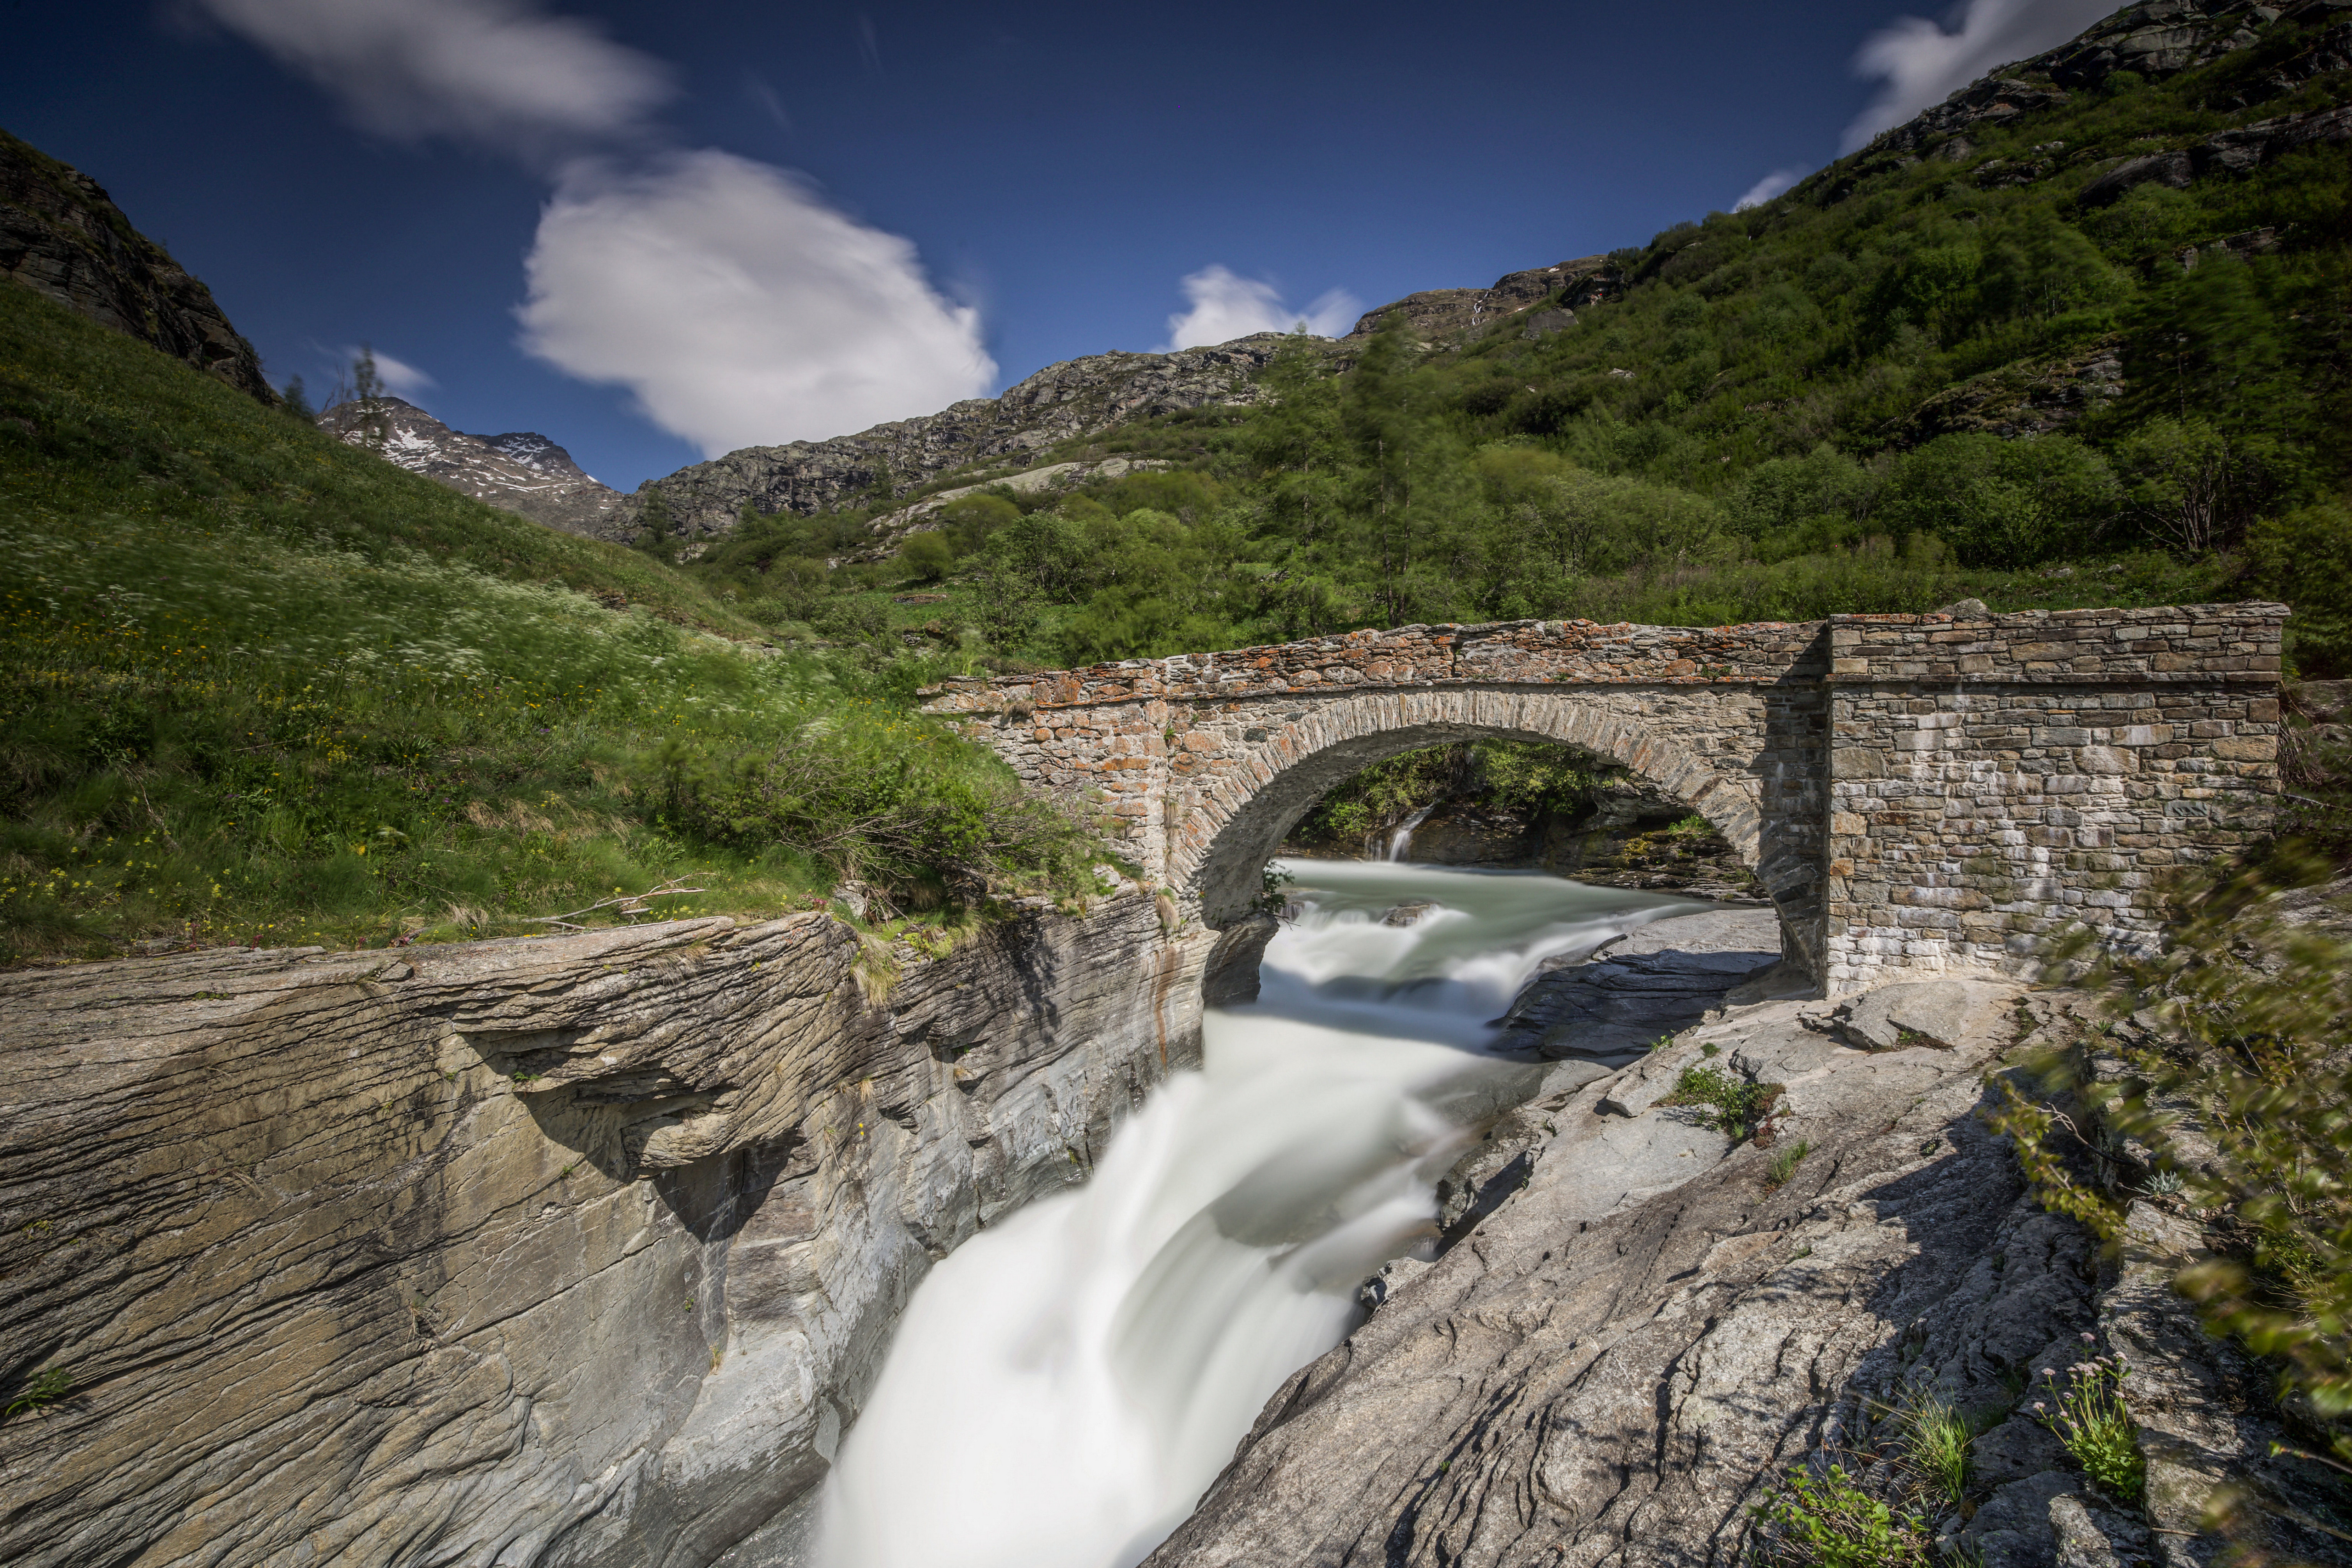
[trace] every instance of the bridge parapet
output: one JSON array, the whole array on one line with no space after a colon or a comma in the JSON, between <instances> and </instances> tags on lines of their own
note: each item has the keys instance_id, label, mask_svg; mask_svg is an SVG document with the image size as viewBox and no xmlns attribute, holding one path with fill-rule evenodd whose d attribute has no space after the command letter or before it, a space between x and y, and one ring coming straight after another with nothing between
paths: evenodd
<instances>
[{"instance_id":1,"label":"bridge parapet","mask_svg":"<svg viewBox=\"0 0 2352 1568\"><path fill-rule=\"evenodd\" d=\"M2226 851L2266 826L2276 783L2280 605L2256 604L1986 616L1864 616L1696 629L1552 621L1425 626L941 686L926 706L994 745L1031 784L1089 802L1124 852L1217 926L1248 915L1264 859L1323 790L1373 760L1416 746L1487 734L1558 741L1631 769L1680 796L1723 831L1766 885L1782 916L1785 945L1835 993L1872 983L1892 969L2018 972L2057 929L2083 921L2112 940L2141 942L2157 927L2152 885L2171 866Z\"/></svg>"}]
</instances>

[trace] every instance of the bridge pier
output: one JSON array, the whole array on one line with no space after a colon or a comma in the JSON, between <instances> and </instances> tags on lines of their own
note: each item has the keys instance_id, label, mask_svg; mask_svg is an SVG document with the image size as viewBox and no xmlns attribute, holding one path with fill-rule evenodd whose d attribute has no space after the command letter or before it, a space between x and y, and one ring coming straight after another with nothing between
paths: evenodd
<instances>
[{"instance_id":1,"label":"bridge pier","mask_svg":"<svg viewBox=\"0 0 2352 1568\"><path fill-rule=\"evenodd\" d=\"M2284 605L2249 604L1979 616L1839 616L1824 622L1685 629L1538 621L1362 632L1289 645L944 684L926 705L996 748L1026 781L1090 811L1123 856L1209 926L1230 928L1259 907L1262 868L1292 825L1333 784L1383 756L1445 741L1499 736L1566 743L1642 775L1708 818L1759 875L1780 912L1785 950L1835 995L1904 973L2026 973L2051 937L2079 924L2106 942L2144 944L2157 931L2156 884L2171 868L2226 852L2266 828L2277 790L2279 642Z\"/></svg>"}]
</instances>

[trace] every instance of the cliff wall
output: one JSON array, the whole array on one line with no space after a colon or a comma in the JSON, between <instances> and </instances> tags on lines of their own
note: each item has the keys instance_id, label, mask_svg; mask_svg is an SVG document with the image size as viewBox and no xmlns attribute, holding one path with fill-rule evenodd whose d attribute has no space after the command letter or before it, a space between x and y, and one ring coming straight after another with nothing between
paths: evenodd
<instances>
[{"instance_id":1,"label":"cliff wall","mask_svg":"<svg viewBox=\"0 0 2352 1568\"><path fill-rule=\"evenodd\" d=\"M32 289L113 330L139 339L271 405L278 402L250 343L236 332L203 282L186 272L163 247L139 233L100 185L88 176L0 131L0 277Z\"/></svg>"},{"instance_id":2,"label":"cliff wall","mask_svg":"<svg viewBox=\"0 0 2352 1568\"><path fill-rule=\"evenodd\" d=\"M891 1321L930 1262L1010 1207L1085 1176L1113 1124L1154 1081L1196 1059L1205 937L1164 935L1153 900L1133 890L1077 919L1037 910L930 962L902 947L888 960L823 914L745 925L723 919L395 952L220 952L0 975L0 1332L12 1384L52 1365L73 1380L65 1401L0 1427L0 1559L17 1565L467 1563L627 1568L707 1563L820 1476L877 1367Z\"/></svg>"}]
</instances>

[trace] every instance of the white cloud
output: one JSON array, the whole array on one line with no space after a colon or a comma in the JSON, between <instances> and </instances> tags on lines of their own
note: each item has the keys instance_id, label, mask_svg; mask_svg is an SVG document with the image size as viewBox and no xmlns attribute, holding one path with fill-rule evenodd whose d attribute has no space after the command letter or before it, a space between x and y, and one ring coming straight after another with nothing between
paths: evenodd
<instances>
[{"instance_id":1,"label":"white cloud","mask_svg":"<svg viewBox=\"0 0 2352 1568\"><path fill-rule=\"evenodd\" d=\"M2116 9L2117 0L1966 0L1954 16L1957 31L1919 17L1902 17L1868 37L1856 57L1857 74L1883 81L1878 94L1845 132L1843 152L1856 151L1881 132L1905 121L1996 68L2031 57L2067 41Z\"/></svg>"},{"instance_id":2,"label":"white cloud","mask_svg":"<svg viewBox=\"0 0 2352 1568\"><path fill-rule=\"evenodd\" d=\"M1733 212L1746 211L1768 202L1787 191L1811 171L1801 166L1792 166L1776 170L1759 178L1733 205Z\"/></svg>"},{"instance_id":3,"label":"white cloud","mask_svg":"<svg viewBox=\"0 0 2352 1568\"><path fill-rule=\"evenodd\" d=\"M399 139L455 136L532 160L641 132L649 112L671 94L670 71L660 61L605 39L590 22L542 14L522 0L192 0L202 11L336 95L362 128Z\"/></svg>"},{"instance_id":4,"label":"white cloud","mask_svg":"<svg viewBox=\"0 0 2352 1568\"><path fill-rule=\"evenodd\" d=\"M380 351L369 350L373 354L377 372L386 392L405 398L412 398L416 395L436 387L438 384L432 375L423 370ZM362 351L358 347L349 347L343 353L344 365L354 363Z\"/></svg>"},{"instance_id":5,"label":"white cloud","mask_svg":"<svg viewBox=\"0 0 2352 1568\"><path fill-rule=\"evenodd\" d=\"M1328 290L1300 312L1285 308L1278 291L1269 283L1243 278L1218 263L1181 279L1190 310L1168 317L1169 339L1160 351L1221 343L1261 331L1290 331L1303 321L1308 332L1333 338L1350 329L1363 309L1360 301L1343 289Z\"/></svg>"},{"instance_id":6,"label":"white cloud","mask_svg":"<svg viewBox=\"0 0 2352 1568\"><path fill-rule=\"evenodd\" d=\"M997 368L982 346L977 310L945 301L927 281L911 242L856 223L823 202L804 182L782 170L717 151L698 151L625 166L583 163L568 168L544 210L526 267L529 298L519 309L526 351L582 379L628 387L645 416L714 457L747 446L829 437L934 410L988 390Z\"/></svg>"}]
</instances>

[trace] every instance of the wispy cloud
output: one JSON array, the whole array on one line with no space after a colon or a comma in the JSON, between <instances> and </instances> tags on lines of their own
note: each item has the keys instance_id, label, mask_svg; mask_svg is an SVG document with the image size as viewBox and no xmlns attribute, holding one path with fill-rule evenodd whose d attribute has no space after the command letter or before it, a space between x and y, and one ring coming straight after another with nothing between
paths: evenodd
<instances>
[{"instance_id":1,"label":"wispy cloud","mask_svg":"<svg viewBox=\"0 0 2352 1568\"><path fill-rule=\"evenodd\" d=\"M1307 331L1330 338L1349 331L1362 311L1361 303L1342 289L1327 291L1302 310L1289 310L1273 284L1241 277L1221 264L1213 264L1180 280L1190 308L1168 318L1169 337L1161 351L1219 343L1262 331L1289 331L1303 324Z\"/></svg>"},{"instance_id":2,"label":"wispy cloud","mask_svg":"<svg viewBox=\"0 0 2352 1568\"><path fill-rule=\"evenodd\" d=\"M1732 211L1745 211L1768 202L1787 191L1811 172L1803 166L1790 166L1776 170L1760 177L1734 205Z\"/></svg>"},{"instance_id":3,"label":"wispy cloud","mask_svg":"<svg viewBox=\"0 0 2352 1568\"><path fill-rule=\"evenodd\" d=\"M650 115L674 92L671 70L659 60L606 39L589 21L544 14L520 0L194 0L199 10L333 94L362 129L403 141L441 136L474 142L534 163L646 132Z\"/></svg>"},{"instance_id":4,"label":"wispy cloud","mask_svg":"<svg viewBox=\"0 0 2352 1568\"><path fill-rule=\"evenodd\" d=\"M1853 153L1881 132L1909 119L1994 68L2042 52L2068 40L2117 8L2114 0L1964 0L1945 26L1919 17L1901 17L1866 39L1855 59L1857 74L1882 80L1879 92L1845 132L1842 151Z\"/></svg>"},{"instance_id":5,"label":"wispy cloud","mask_svg":"<svg viewBox=\"0 0 2352 1568\"><path fill-rule=\"evenodd\" d=\"M912 243L848 217L795 174L722 152L666 149L655 112L673 90L666 64L605 38L589 23L544 12L524 0L189 0L336 96L362 127L400 139L446 137L478 143L548 172L554 186L525 265L528 298L518 309L525 351L580 379L626 387L646 416L713 456L744 446L827 437L925 412L987 390L995 374L975 309L950 304L930 286ZM869 68L880 68L873 25L861 15L858 34ZM404 391L394 362L377 355L388 388ZM754 81L770 112L789 128L781 102ZM421 372L397 365L418 390L435 384Z\"/></svg>"},{"instance_id":6,"label":"wispy cloud","mask_svg":"<svg viewBox=\"0 0 2352 1568\"><path fill-rule=\"evenodd\" d=\"M436 379L424 370L378 350L371 350L378 374L386 391L404 398L410 398L437 386ZM357 346L347 346L342 352L342 363L347 366L356 362L362 350Z\"/></svg>"},{"instance_id":7,"label":"wispy cloud","mask_svg":"<svg viewBox=\"0 0 2352 1568\"><path fill-rule=\"evenodd\" d=\"M519 310L528 352L583 380L628 386L645 416L714 456L746 446L843 434L985 393L997 368L982 348L976 311L945 301L925 280L911 243L854 222L824 204L806 183L772 166L716 151L699 151L622 168L583 163L571 169L546 208L526 266L530 295Z\"/></svg>"}]
</instances>

